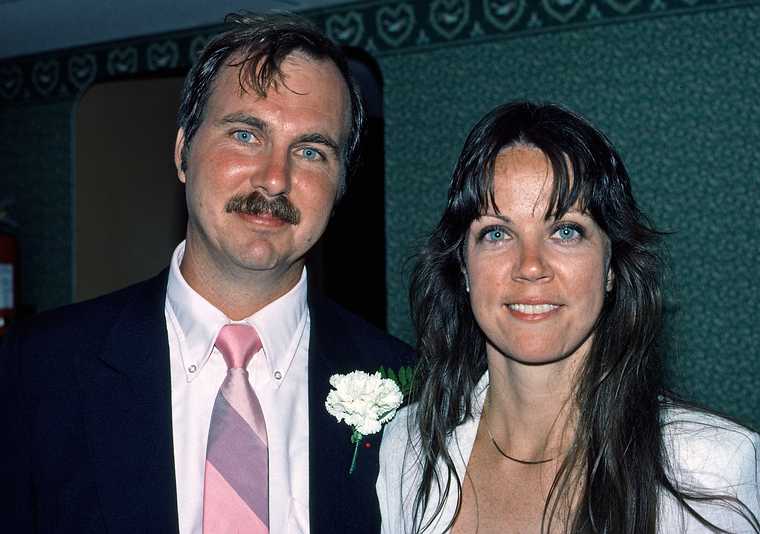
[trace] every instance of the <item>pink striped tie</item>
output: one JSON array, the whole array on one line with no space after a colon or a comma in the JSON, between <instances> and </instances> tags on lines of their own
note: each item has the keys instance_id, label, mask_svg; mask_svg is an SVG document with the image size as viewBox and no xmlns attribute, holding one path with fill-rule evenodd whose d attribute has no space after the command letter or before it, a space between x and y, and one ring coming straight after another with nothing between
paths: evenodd
<instances>
[{"instance_id":1,"label":"pink striped tie","mask_svg":"<svg viewBox=\"0 0 760 534\"><path fill-rule=\"evenodd\" d=\"M211 417L205 468L203 516L203 534L268 534L268 463L266 426L260 404L249 382L246 367L252 356L261 349L261 342L254 328L242 323L223 326L214 344L222 354L228 366L228 372L216 398Z\"/></svg>"}]
</instances>

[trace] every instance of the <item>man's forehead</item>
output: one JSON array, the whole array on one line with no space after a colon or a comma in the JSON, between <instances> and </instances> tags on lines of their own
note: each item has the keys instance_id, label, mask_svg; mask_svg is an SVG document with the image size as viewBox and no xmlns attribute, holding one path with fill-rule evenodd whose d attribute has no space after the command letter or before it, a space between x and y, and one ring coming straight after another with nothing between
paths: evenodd
<instances>
[{"instance_id":1,"label":"man's forehead","mask_svg":"<svg viewBox=\"0 0 760 534\"><path fill-rule=\"evenodd\" d=\"M273 91L281 93L286 91L296 95L308 96L315 84L335 83L337 87L326 92L335 96L342 95L342 107L346 128L350 131L351 115L351 105L350 89L347 81L333 61L328 58L315 58L301 51L294 51L286 56L279 64L277 71L273 71L267 76L261 77L262 59L255 66L241 54L232 55L219 70L212 84L207 105L213 106L215 101L226 100L231 97L242 99L264 100Z\"/></svg>"},{"instance_id":2,"label":"man's forehead","mask_svg":"<svg viewBox=\"0 0 760 534\"><path fill-rule=\"evenodd\" d=\"M279 72L273 74L272 83L263 91L259 91L261 84L257 87L251 86L258 81L251 79L253 63L245 62L243 55L231 56L219 70L214 80L204 112L203 122L207 125L212 123L227 122L224 118L235 115L250 114L263 121L268 119L259 115L258 103L264 104L274 91L279 97L304 96L303 108L298 102L299 98L282 101L295 106L287 109L309 110L303 117L310 116L312 133L327 135L333 139L343 153L347 148L346 143L350 137L352 120L350 90L347 82L333 61L329 59L318 59L299 52L293 52L280 62ZM340 123L335 123L331 117L336 117L336 113L340 113ZM314 94L320 95L317 100L309 99Z\"/></svg>"},{"instance_id":3,"label":"man's forehead","mask_svg":"<svg viewBox=\"0 0 760 534\"><path fill-rule=\"evenodd\" d=\"M294 75L300 73L312 74L317 72L327 75L332 75L338 83L348 91L348 86L346 81L335 63L328 58L316 58L300 50L295 50L280 60L276 66L268 62L269 58L265 56L257 60L239 53L232 54L223 64L215 78L215 87L223 80L231 86L236 86L236 90L242 95L251 93L264 99L270 90L281 91L288 86L288 79Z\"/></svg>"}]
</instances>

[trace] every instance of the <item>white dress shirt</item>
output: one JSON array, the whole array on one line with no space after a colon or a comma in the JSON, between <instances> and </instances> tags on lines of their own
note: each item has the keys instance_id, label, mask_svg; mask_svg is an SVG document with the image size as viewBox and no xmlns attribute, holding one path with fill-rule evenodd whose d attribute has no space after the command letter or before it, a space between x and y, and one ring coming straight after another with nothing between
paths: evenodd
<instances>
[{"instance_id":1,"label":"white dress shirt","mask_svg":"<svg viewBox=\"0 0 760 534\"><path fill-rule=\"evenodd\" d=\"M698 490L736 497L760 519L760 436L728 420L701 412L679 408L664 410L661 416L665 448L675 480ZM380 453L380 471L376 486L382 517L382 534L401 534L410 532L414 498L421 479L421 463L417 460L419 451L417 434L410 442L409 428L416 404L401 410L384 430ZM457 427L449 441L448 450L460 480L464 480L467 465L476 436L488 382L486 372L476 387L472 401L473 418ZM662 534L706 534L712 532L683 510L671 495L663 491L659 502L658 532ZM755 533L745 520L729 508L708 502L692 504L697 511L714 524L735 534ZM454 516L457 506L457 494L455 484L449 493L441 513L434 519L433 513L441 495L434 483L431 489L429 505L424 512L423 523L433 518L431 534L450 532L445 528ZM440 461L437 468L443 487L448 472Z\"/></svg>"},{"instance_id":2,"label":"white dress shirt","mask_svg":"<svg viewBox=\"0 0 760 534\"><path fill-rule=\"evenodd\" d=\"M308 448L309 443L307 371L310 323L307 301L306 270L292 290L243 321L257 329L263 348L250 361L248 368L251 385L260 402L267 427L269 458L269 510L271 534L309 533ZM191 288L184 279L179 268L186 245L183 241L175 250L171 262L165 308L170 354L173 439L180 534L202 534L203 487L205 458L212 408L219 389L227 373L227 368L220 353L214 348L214 342L222 326L233 322Z\"/></svg>"}]
</instances>

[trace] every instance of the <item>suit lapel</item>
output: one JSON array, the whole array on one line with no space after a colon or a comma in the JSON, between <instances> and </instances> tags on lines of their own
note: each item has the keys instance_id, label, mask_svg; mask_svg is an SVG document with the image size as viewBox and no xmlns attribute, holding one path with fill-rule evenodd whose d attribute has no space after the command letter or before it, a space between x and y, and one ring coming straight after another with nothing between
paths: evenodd
<instances>
[{"instance_id":1,"label":"suit lapel","mask_svg":"<svg viewBox=\"0 0 760 534\"><path fill-rule=\"evenodd\" d=\"M346 326L335 314L332 307L327 305L317 295L310 297L310 316L311 324L309 358L309 446L310 525L312 534L343 532L369 532L379 524L375 494L376 458L380 433L364 440L374 451L362 448L359 452L356 471L349 475L354 446L350 442L350 429L345 423L340 423L325 410L325 400L330 390L329 379L332 374L349 372L357 369L356 353L361 348L353 346L349 336L345 335Z\"/></svg>"},{"instance_id":2,"label":"suit lapel","mask_svg":"<svg viewBox=\"0 0 760 534\"><path fill-rule=\"evenodd\" d=\"M164 310L167 276L166 271L157 277L130 290L131 296L109 333L105 335L102 351L97 357L82 354L80 371L81 388L84 404L84 417L87 440L94 460L95 477L108 531L113 533L154 532L178 532L173 454L169 352Z\"/></svg>"}]
</instances>

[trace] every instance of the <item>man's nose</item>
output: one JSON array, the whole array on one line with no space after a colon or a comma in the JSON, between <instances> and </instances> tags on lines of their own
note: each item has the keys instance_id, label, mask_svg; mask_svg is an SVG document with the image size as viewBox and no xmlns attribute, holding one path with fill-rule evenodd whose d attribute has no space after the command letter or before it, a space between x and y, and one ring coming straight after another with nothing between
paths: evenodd
<instances>
[{"instance_id":1,"label":"man's nose","mask_svg":"<svg viewBox=\"0 0 760 534\"><path fill-rule=\"evenodd\" d=\"M251 177L252 186L262 192L267 196L272 197L289 194L291 186L289 153L287 151L277 150L273 149L265 158L257 170Z\"/></svg>"}]
</instances>

